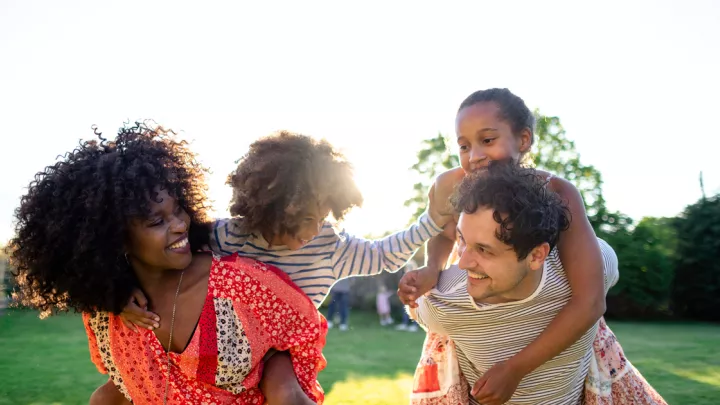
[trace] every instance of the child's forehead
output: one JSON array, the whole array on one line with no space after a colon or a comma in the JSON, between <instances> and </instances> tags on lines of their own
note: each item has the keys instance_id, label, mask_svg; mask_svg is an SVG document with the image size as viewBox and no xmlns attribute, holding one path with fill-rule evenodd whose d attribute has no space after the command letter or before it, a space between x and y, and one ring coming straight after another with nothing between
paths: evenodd
<instances>
[{"instance_id":1,"label":"child's forehead","mask_svg":"<svg viewBox=\"0 0 720 405\"><path fill-rule=\"evenodd\" d=\"M329 204L319 203L313 203L315 204L310 204L302 208L299 212L303 215L309 215L318 217L323 218L329 214L331 210Z\"/></svg>"}]
</instances>

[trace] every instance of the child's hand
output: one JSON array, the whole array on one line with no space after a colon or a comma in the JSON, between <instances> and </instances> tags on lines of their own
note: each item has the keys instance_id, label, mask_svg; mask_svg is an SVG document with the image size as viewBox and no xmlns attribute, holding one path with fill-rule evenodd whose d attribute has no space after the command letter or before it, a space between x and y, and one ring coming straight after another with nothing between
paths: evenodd
<instances>
[{"instance_id":1,"label":"child's hand","mask_svg":"<svg viewBox=\"0 0 720 405\"><path fill-rule=\"evenodd\" d=\"M136 332L138 331L136 325L147 329L152 330L159 327L160 318L155 314L147 310L147 300L141 290L135 289L132 294L130 299L120 315L123 324L130 329Z\"/></svg>"},{"instance_id":2,"label":"child's hand","mask_svg":"<svg viewBox=\"0 0 720 405\"><path fill-rule=\"evenodd\" d=\"M438 277L438 271L433 272L425 266L417 270L407 272L400 280L398 288L398 297L403 304L415 308L417 307L416 300L421 296L427 293L436 285Z\"/></svg>"},{"instance_id":3,"label":"child's hand","mask_svg":"<svg viewBox=\"0 0 720 405\"><path fill-rule=\"evenodd\" d=\"M490 368L475 384L471 391L471 395L480 403L484 405L501 405L509 401L523 377L523 375L515 370L505 362L501 362Z\"/></svg>"}]
</instances>

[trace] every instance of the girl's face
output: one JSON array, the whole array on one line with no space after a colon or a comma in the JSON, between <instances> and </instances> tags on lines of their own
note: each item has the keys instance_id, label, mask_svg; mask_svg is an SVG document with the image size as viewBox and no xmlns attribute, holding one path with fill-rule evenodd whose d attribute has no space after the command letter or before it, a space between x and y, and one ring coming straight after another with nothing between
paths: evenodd
<instances>
[{"instance_id":1,"label":"girl's face","mask_svg":"<svg viewBox=\"0 0 720 405\"><path fill-rule=\"evenodd\" d=\"M504 120L500 119L500 108L495 102L482 102L464 108L458 112L456 119L456 133L461 167L467 173L486 167L490 161L513 158L517 162L523 154L529 150L531 144L532 136L530 129L526 128L518 134L513 134L510 124Z\"/></svg>"},{"instance_id":2,"label":"girl's face","mask_svg":"<svg viewBox=\"0 0 720 405\"><path fill-rule=\"evenodd\" d=\"M300 249L306 245L320 233L324 224L325 220L329 215L329 209L323 209L316 208L305 211L301 218L298 230L294 235L288 234L278 235L274 237L271 244L279 246L285 246L291 250L296 250Z\"/></svg>"},{"instance_id":3,"label":"girl's face","mask_svg":"<svg viewBox=\"0 0 720 405\"><path fill-rule=\"evenodd\" d=\"M190 223L190 218L186 211L179 205L178 201L170 196L166 190L160 190L157 194L155 200L150 202L151 212L147 218L139 218L132 220L129 226L127 250L129 259L136 270L149 271L174 269L179 270L185 269L191 263L192 255L188 238L188 231Z\"/></svg>"}]
</instances>

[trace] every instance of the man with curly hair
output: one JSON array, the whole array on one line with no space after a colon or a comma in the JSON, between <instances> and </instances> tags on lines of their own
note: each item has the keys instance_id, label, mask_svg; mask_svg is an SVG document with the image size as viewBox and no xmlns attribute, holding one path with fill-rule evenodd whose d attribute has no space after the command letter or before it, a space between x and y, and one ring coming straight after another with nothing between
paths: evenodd
<instances>
[{"instance_id":1,"label":"man with curly hair","mask_svg":"<svg viewBox=\"0 0 720 405\"><path fill-rule=\"evenodd\" d=\"M333 284L339 280L355 276L372 276L384 270L398 271L427 240L440 233L452 216L439 215L431 198L426 213L407 229L378 240L368 240L338 229L329 218L340 221L350 209L362 204L362 196L354 180L352 167L346 159L326 141L299 134L282 131L255 141L227 180L233 191L230 209L233 218L215 221L211 234L211 248L216 254L225 255L236 253L279 267L303 290L319 308ZM137 301L129 304L124 313L129 322L149 328L157 327L159 317L141 308L146 303L143 294L136 292Z\"/></svg>"},{"instance_id":2,"label":"man with curly hair","mask_svg":"<svg viewBox=\"0 0 720 405\"><path fill-rule=\"evenodd\" d=\"M546 188L547 181L535 170L519 166L507 161L494 161L484 170L465 176L452 199L453 207L460 215L457 226L459 262L441 273L437 286L426 296L419 297L417 309L410 309L411 315L427 330L449 336L454 345L457 361L464 377L449 391L455 403L488 404L578 404L584 392L583 388L592 363L595 369L610 367L621 374L615 382L631 393L639 404L665 404L662 399L624 358L602 359L609 364L598 364L593 353L593 340L598 329L606 326L602 321L591 328L576 342L557 356L523 377L509 400L490 397L475 397L488 381L483 376L492 367L502 367L505 362L536 339L573 295L556 246L560 233L569 226L570 218L566 204L553 192ZM605 293L616 283L619 275L617 256L606 242L598 240L603 259ZM416 393L437 388L436 374L429 370L427 379L413 389ZM613 336L603 343L609 348L617 344ZM585 403L599 403L592 398L590 394ZM609 355L618 350L607 350Z\"/></svg>"}]
</instances>

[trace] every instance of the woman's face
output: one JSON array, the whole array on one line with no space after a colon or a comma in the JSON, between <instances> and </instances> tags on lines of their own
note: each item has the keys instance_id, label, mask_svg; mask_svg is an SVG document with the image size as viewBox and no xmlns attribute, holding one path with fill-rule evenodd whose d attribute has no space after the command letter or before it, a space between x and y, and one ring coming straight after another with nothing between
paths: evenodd
<instances>
[{"instance_id":1,"label":"woman's face","mask_svg":"<svg viewBox=\"0 0 720 405\"><path fill-rule=\"evenodd\" d=\"M461 167L467 173L486 167L490 161L512 158L515 162L519 160L522 154L529 150L532 134L529 129L524 129L518 134L513 134L510 124L504 120L500 119L500 108L495 102L482 102L464 108L458 112L456 119L456 133Z\"/></svg>"},{"instance_id":2,"label":"woman's face","mask_svg":"<svg viewBox=\"0 0 720 405\"><path fill-rule=\"evenodd\" d=\"M132 220L129 226L128 244L127 249L128 257L136 270L141 269L152 271L173 269L182 270L189 266L192 256L188 236L190 218L186 211L180 206L177 200L169 195L166 190L160 190L150 202L150 215L146 218L139 218Z\"/></svg>"}]
</instances>

